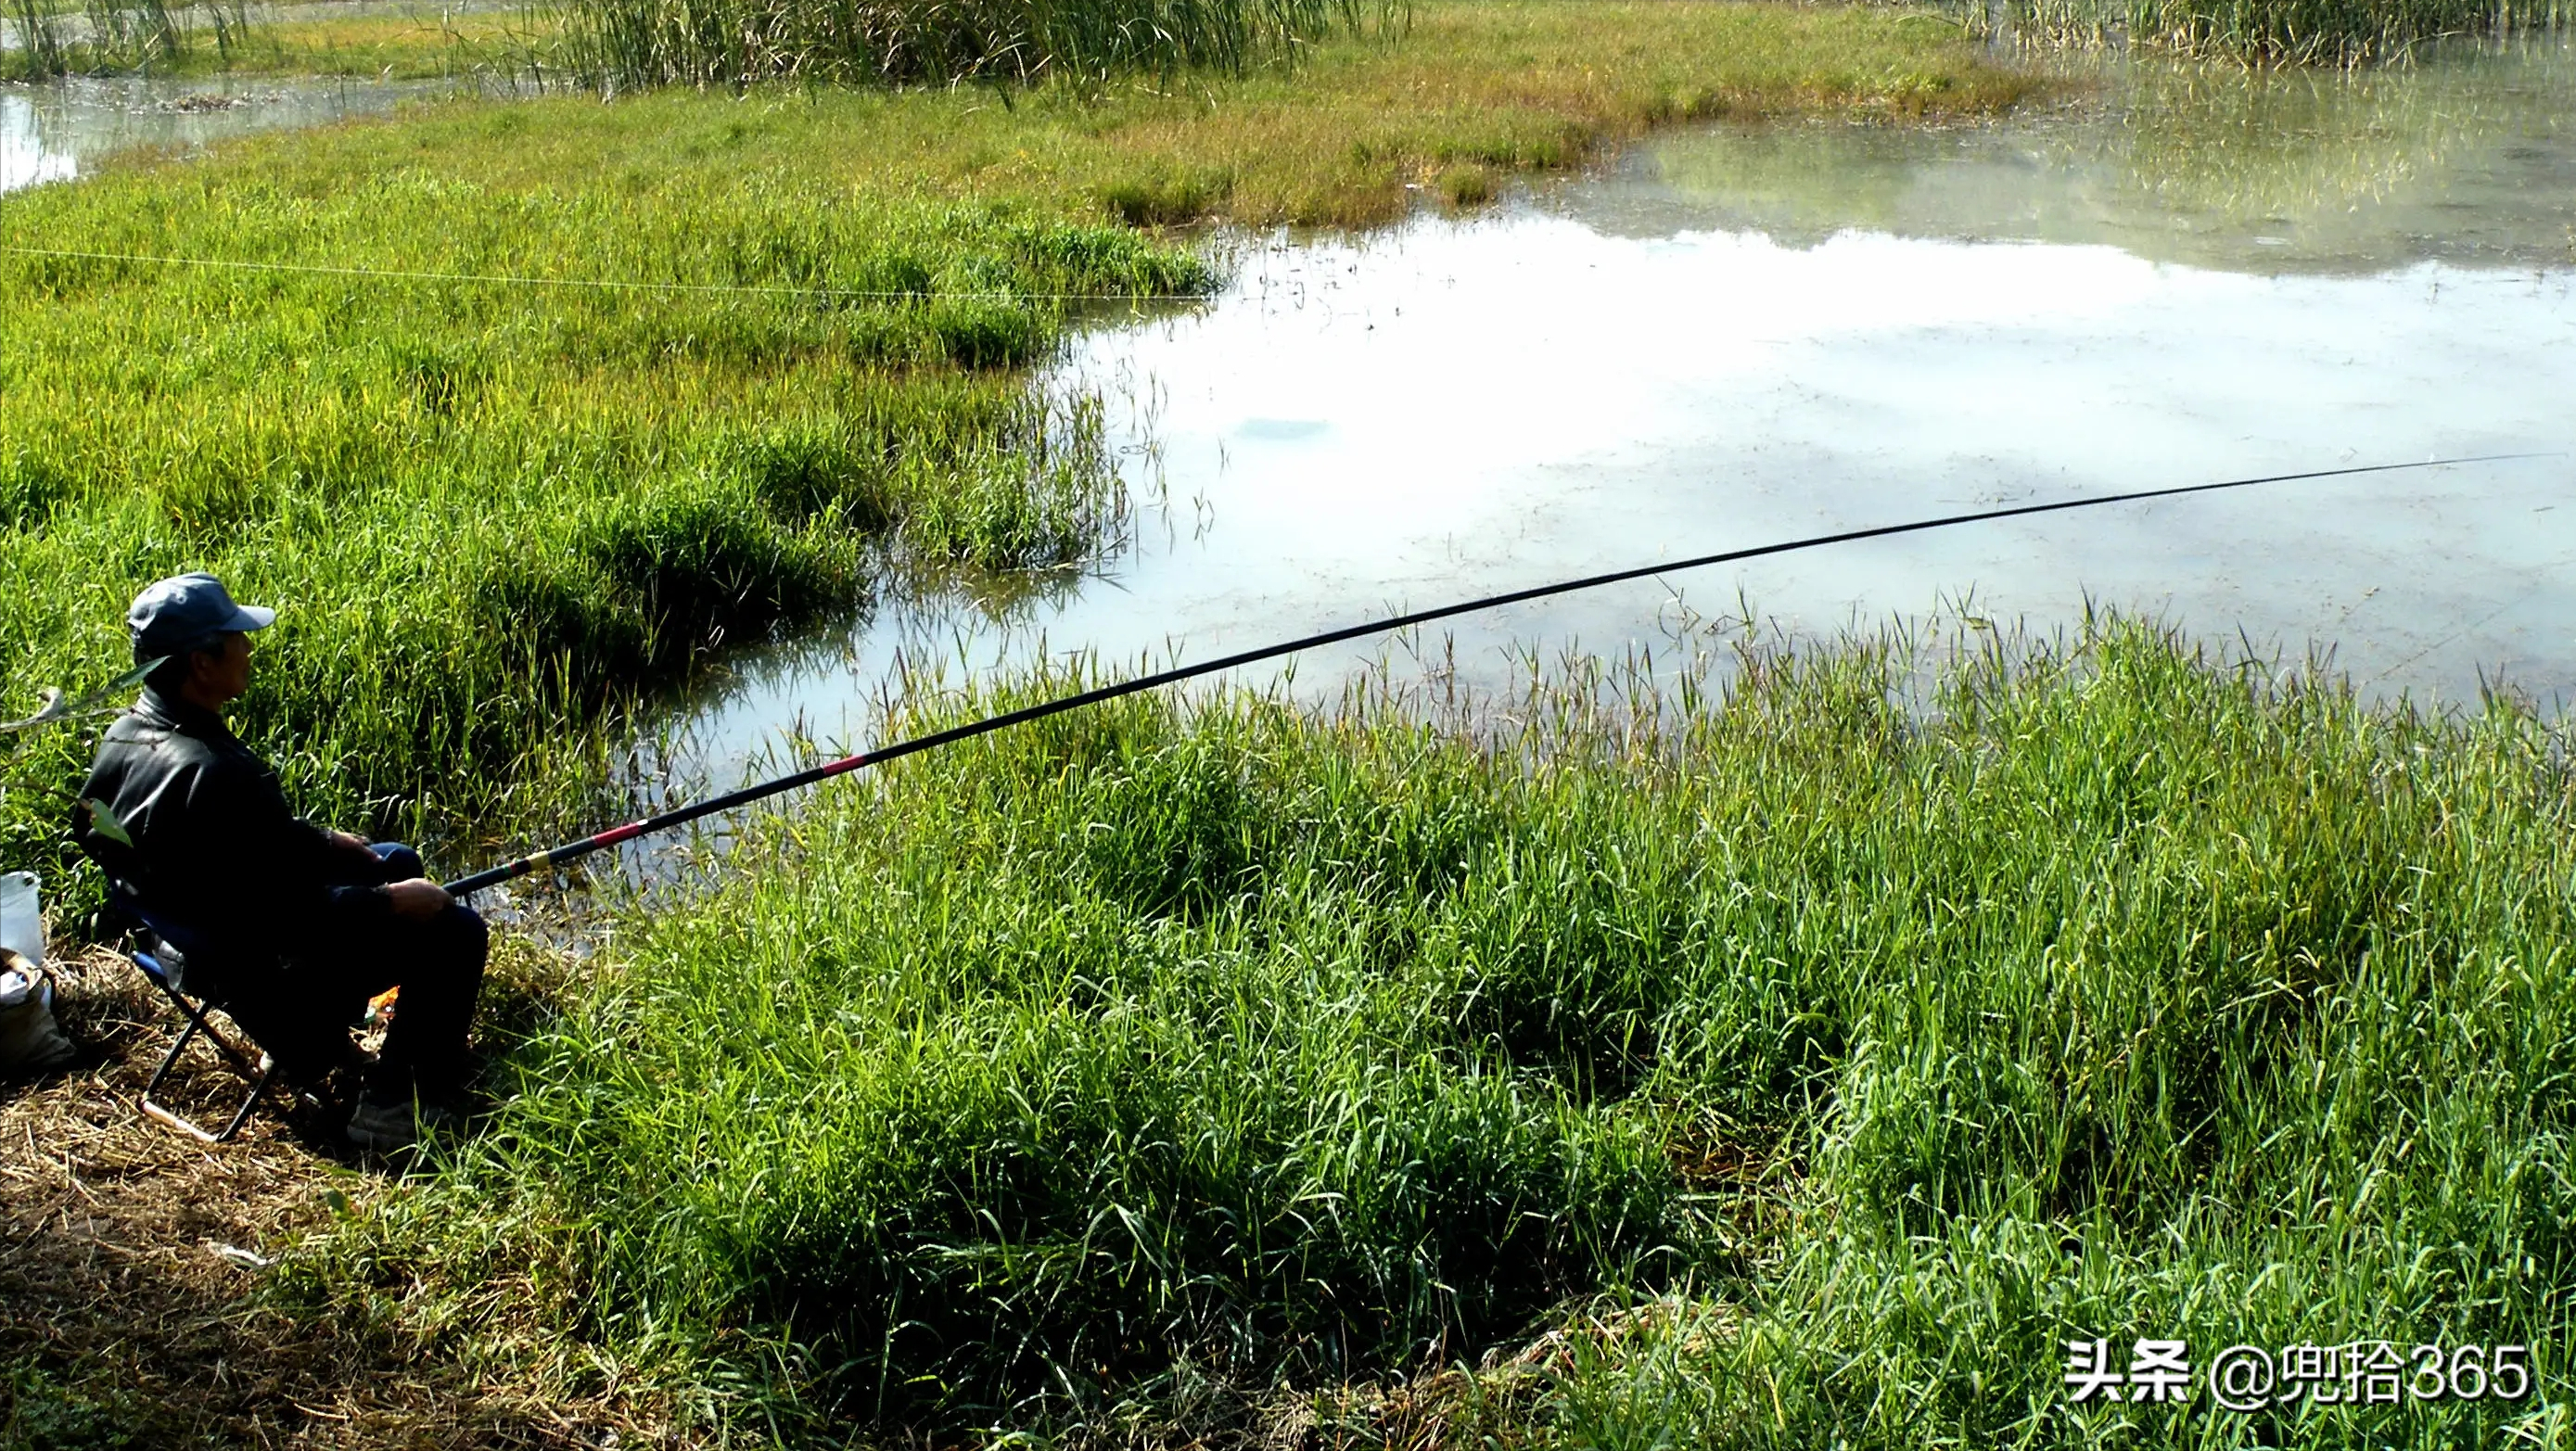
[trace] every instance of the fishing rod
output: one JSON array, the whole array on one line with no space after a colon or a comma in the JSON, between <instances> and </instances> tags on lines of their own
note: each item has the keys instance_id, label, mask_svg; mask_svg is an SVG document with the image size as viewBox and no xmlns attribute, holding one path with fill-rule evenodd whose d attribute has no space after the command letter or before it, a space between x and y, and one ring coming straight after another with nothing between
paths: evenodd
<instances>
[{"instance_id":1,"label":"fishing rod","mask_svg":"<svg viewBox=\"0 0 2576 1451\"><path fill-rule=\"evenodd\" d=\"M1001 729L1170 684L1327 645L1473 612L1667 573L1833 545L1994 520L2295 481L2560 456L2552 453L2514 453L2328 469L2009 506L1845 531L1635 567L1509 591L1462 602L1376 619L1097 687L845 757L620 826L445 883L447 892L459 897L641 837L852 772Z\"/></svg>"}]
</instances>

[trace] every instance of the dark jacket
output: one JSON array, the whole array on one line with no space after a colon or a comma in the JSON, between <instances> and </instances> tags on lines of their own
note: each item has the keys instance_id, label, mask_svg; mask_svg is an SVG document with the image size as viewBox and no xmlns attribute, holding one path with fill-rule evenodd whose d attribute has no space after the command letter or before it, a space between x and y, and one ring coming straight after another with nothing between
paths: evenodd
<instances>
[{"instance_id":1,"label":"dark jacket","mask_svg":"<svg viewBox=\"0 0 2576 1451\"><path fill-rule=\"evenodd\" d=\"M133 843L130 850L92 830L87 807L75 805L75 841L155 913L184 925L215 951L190 953L189 976L201 980L221 959L224 978L290 957L327 927L391 919L391 901L380 889L372 858L294 816L273 772L230 732L219 716L148 689L106 732L79 799L103 803Z\"/></svg>"}]
</instances>

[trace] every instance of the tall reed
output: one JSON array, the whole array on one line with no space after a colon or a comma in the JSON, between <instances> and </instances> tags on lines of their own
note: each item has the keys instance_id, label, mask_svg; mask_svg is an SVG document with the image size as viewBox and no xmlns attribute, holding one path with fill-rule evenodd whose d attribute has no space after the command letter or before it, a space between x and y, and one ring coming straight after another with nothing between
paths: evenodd
<instances>
[{"instance_id":1,"label":"tall reed","mask_svg":"<svg viewBox=\"0 0 2576 1451\"><path fill-rule=\"evenodd\" d=\"M2189 56L2224 58L2257 64L2353 66L2401 58L2422 42L2449 37L2563 30L2576 13L2567 0L2535 0L2518 6L2510 0L1967 0L1951 7L1979 33L2056 44L2126 44Z\"/></svg>"},{"instance_id":2,"label":"tall reed","mask_svg":"<svg viewBox=\"0 0 2576 1451\"><path fill-rule=\"evenodd\" d=\"M1292 56L1299 47L1329 36L1391 26L1401 18L1405 0L562 0L562 62L593 85L629 87L668 83L733 87L775 77L838 83L986 80L1028 81L1050 76L1099 77L1118 71L1242 70L1260 58Z\"/></svg>"},{"instance_id":3,"label":"tall reed","mask_svg":"<svg viewBox=\"0 0 2576 1451\"><path fill-rule=\"evenodd\" d=\"M10 48L0 56L6 63L0 71L20 80L40 80L64 74L67 67L64 39L57 16L39 0L14 0L10 21Z\"/></svg>"},{"instance_id":4,"label":"tall reed","mask_svg":"<svg viewBox=\"0 0 2576 1451\"><path fill-rule=\"evenodd\" d=\"M108 74L164 69L198 60L203 43L212 40L217 65L229 63L254 30L245 0L101 0L90 0L78 14L63 14L39 0L14 0L6 71L22 79L35 80L70 74Z\"/></svg>"}]
</instances>

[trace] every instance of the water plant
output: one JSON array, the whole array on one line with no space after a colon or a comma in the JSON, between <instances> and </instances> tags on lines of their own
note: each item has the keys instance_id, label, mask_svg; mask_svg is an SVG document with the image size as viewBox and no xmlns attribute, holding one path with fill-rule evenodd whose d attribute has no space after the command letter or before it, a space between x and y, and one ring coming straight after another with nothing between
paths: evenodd
<instances>
[{"instance_id":1,"label":"water plant","mask_svg":"<svg viewBox=\"0 0 2576 1451\"><path fill-rule=\"evenodd\" d=\"M11 33L6 54L10 61L9 72L14 79L35 80L63 74L68 66L60 30L52 13L39 5L38 0L15 0L10 17Z\"/></svg>"}]
</instances>

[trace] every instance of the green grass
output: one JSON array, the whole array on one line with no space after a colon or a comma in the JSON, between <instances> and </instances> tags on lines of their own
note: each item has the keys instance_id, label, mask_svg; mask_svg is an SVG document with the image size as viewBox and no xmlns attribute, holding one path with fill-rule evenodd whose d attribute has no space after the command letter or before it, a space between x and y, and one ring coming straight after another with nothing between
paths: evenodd
<instances>
[{"instance_id":1,"label":"green grass","mask_svg":"<svg viewBox=\"0 0 2576 1451\"><path fill-rule=\"evenodd\" d=\"M490 83L524 85L532 81L523 64L533 49L558 42L561 28L555 18L535 12L489 11L465 14L331 16L255 23L221 53L197 47L165 70L184 75L313 76L395 80L450 79L475 86Z\"/></svg>"},{"instance_id":2,"label":"green grass","mask_svg":"<svg viewBox=\"0 0 2576 1451\"><path fill-rule=\"evenodd\" d=\"M0 77L34 81L62 75L277 76L527 83L526 63L535 52L561 46L561 18L538 12L310 15L282 21L246 8L161 7L148 0L111 9L70 0L20 0L0 16L9 26L14 48L0 53ZM33 36L35 44L18 46L18 36Z\"/></svg>"},{"instance_id":3,"label":"green grass","mask_svg":"<svg viewBox=\"0 0 2576 1451\"><path fill-rule=\"evenodd\" d=\"M1465 736L1366 695L1323 715L1236 695L1191 710L1141 699L978 740L824 793L754 834L706 897L633 917L588 992L517 1046L499 1119L299 1262L299 1295L516 1376L576 1364L662 1386L677 1422L803 1445L902 1434L1190 1440L1246 1404L1315 1402L1355 1443L1433 1432L1538 1446L2405 1445L2565 1444L2576 989L2566 942L2576 805L2556 737L2508 708L2453 722L2364 709L2333 688L2268 686L2139 626L2112 621L2060 652L1969 651L1910 716L1908 659L1879 644L1749 660L1730 688L1689 710L1639 715L1599 680L1547 688ZM2544 1378L2537 1399L2291 1416L2066 1405L2063 1340L2171 1335L2205 1359L2225 1344L2389 1338L2530 1344ZM1481 1362L1389 1397L1334 1389Z\"/></svg>"},{"instance_id":4,"label":"green grass","mask_svg":"<svg viewBox=\"0 0 2576 1451\"><path fill-rule=\"evenodd\" d=\"M1401 214L1416 183L1463 207L1662 122L1795 111L1893 119L1997 110L2040 87L1912 12L1732 4L1437 4L1420 8L1406 43L1321 46L1292 71L990 88L803 88L433 105L397 118L128 164L0 200L0 244L149 256L762 290L652 291L185 268L154 262L0 255L0 572L25 584L0 611L14 717L42 686L95 684L123 668L122 604L150 578L204 566L282 613L240 720L302 807L336 823L427 839L457 865L600 818L610 744L638 699L748 637L864 604L904 555L1007 568L1067 561L1116 537L1126 506L1087 402L1044 403L1023 374L1090 312L1050 293L1194 294L1212 274L1180 239L1137 231L1213 219L1368 224ZM1632 1277L1661 1236L1693 1231L1667 1169L1664 1111L1618 1088L1630 1068L1541 1052L1547 1019L1512 1008L1501 1055L1425 1013L1482 1012L1472 984L1422 1002L1350 923L1440 894L1483 839L1456 791L1501 789L1474 752L1401 727L1345 741L1269 711L1201 740L1142 706L1038 738L1060 753L960 755L893 819L820 818L847 842L782 898L729 894L657 936L639 976L550 989L597 994L522 1056L529 1092L481 1164L376 1207L377 1248L323 1267L316 1295L364 1315L411 1294L418 1345L542 1383L634 1366L679 1419L776 1417L789 1435L881 1419L950 1426L1170 1413L1188 1387L1379 1372L1505 1338L1554 1300ZM0 844L62 885L61 820L87 746L58 730L11 757ZM366 43L389 64L436 67L457 41L420 32ZM1251 784L1339 812L1306 848ZM779 948L761 924L825 911L837 882L848 910ZM361 50L288 29L265 64ZM917 1032L914 1050L835 1076L802 1074ZM915 887L882 917L871 863L903 863ZM1239 889L1278 872L1314 883L1305 906ZM556 1197L582 1174L614 1189L591 1213ZM1407 741L1433 792L1416 799L1387 752ZM699 1033L708 1011L761 1029L762 1042ZM1226 774L1276 743L1283 775ZM471 1218L404 1217L411 1203L475 1205ZM655 1106L672 1075L715 1088ZM989 796L1014 780L1034 817Z\"/></svg>"}]
</instances>

